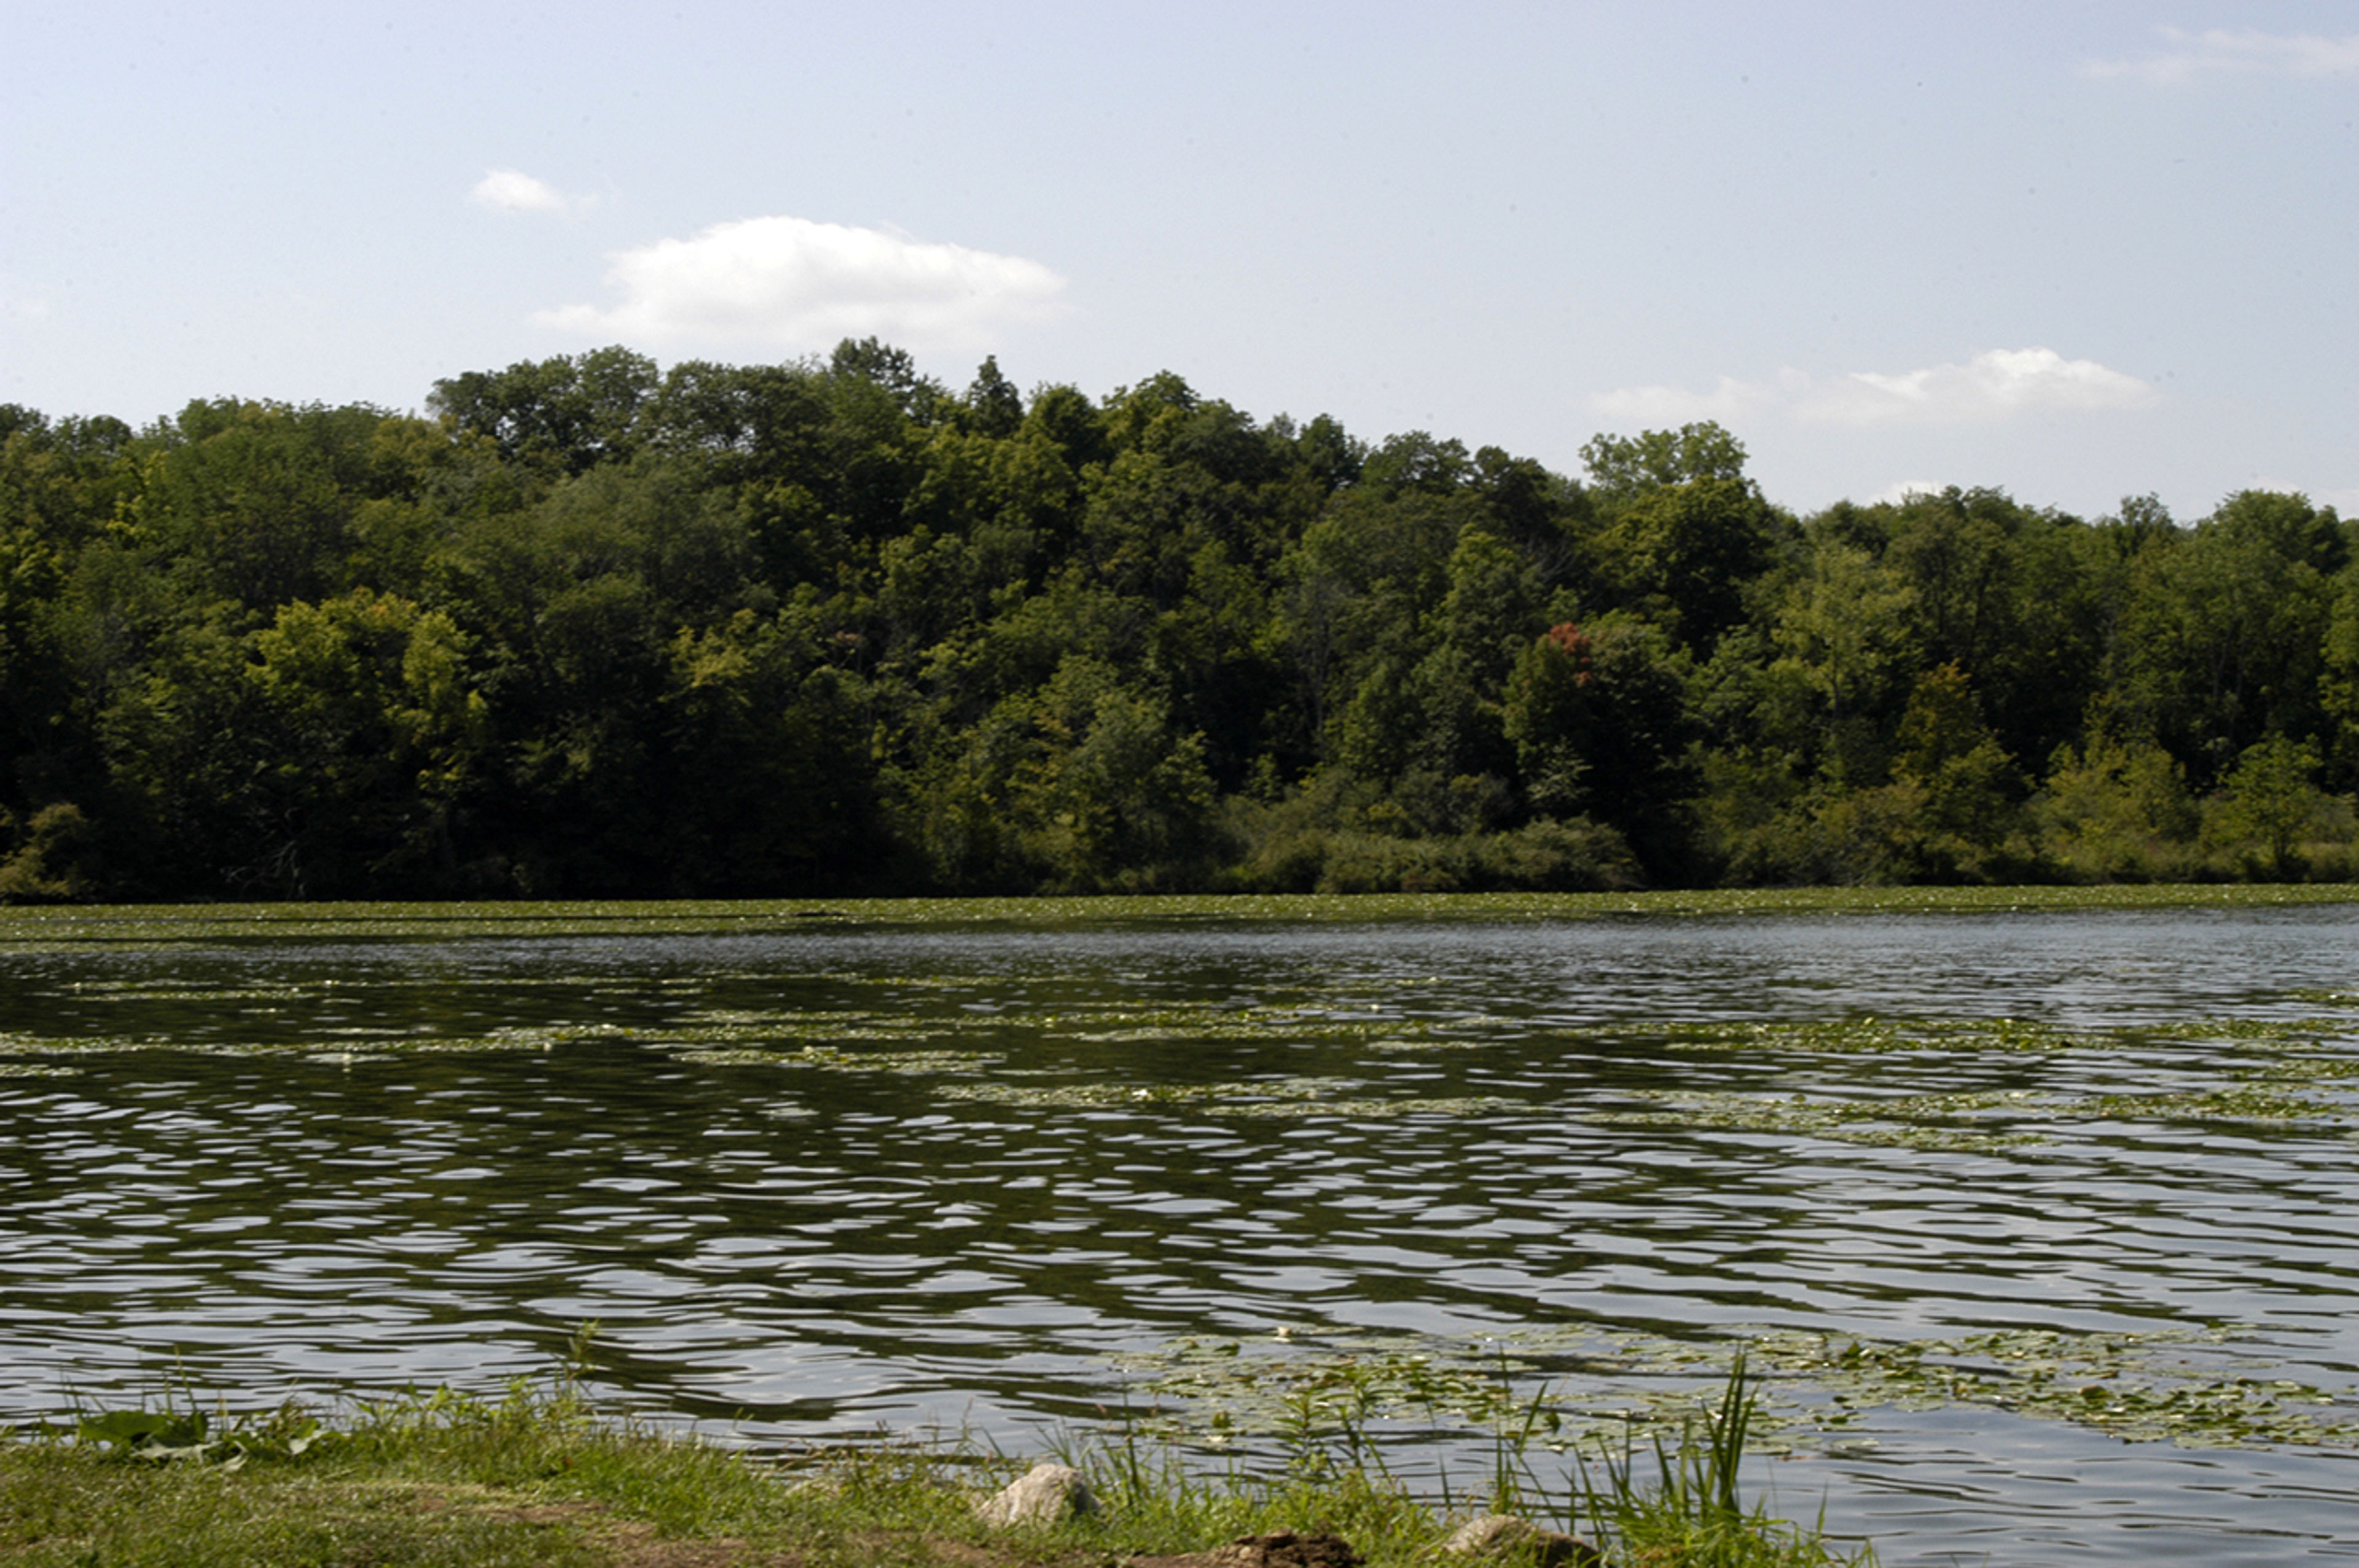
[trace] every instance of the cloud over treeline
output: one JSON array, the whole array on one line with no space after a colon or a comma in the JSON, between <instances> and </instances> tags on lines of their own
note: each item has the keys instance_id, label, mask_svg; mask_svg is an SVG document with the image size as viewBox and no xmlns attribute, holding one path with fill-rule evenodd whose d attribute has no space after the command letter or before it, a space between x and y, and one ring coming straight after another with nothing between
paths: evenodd
<instances>
[{"instance_id":1,"label":"cloud over treeline","mask_svg":"<svg viewBox=\"0 0 2359 1568\"><path fill-rule=\"evenodd\" d=\"M2169 45L2162 52L2133 59L2088 62L2082 73L2093 77L2138 79L2159 85L2181 85L2207 76L2229 74L2315 78L2359 75L2359 33L2335 38L2310 34L2288 35L2216 29L2193 32L2166 26L2160 29Z\"/></svg>"},{"instance_id":2,"label":"cloud over treeline","mask_svg":"<svg viewBox=\"0 0 2359 1568\"><path fill-rule=\"evenodd\" d=\"M1852 426L1982 424L2026 414L2134 409L2153 405L2158 395L2149 384L2089 359L2069 360L2048 347L1986 350L1965 361L1894 373L1864 372L1825 378L1789 369L1772 381L1748 382L1723 375L1713 389L1701 392L1668 385L1629 387L1599 395L1589 400L1595 412L1623 419L1659 425L1777 413L1801 423Z\"/></svg>"},{"instance_id":3,"label":"cloud over treeline","mask_svg":"<svg viewBox=\"0 0 2359 1568\"><path fill-rule=\"evenodd\" d=\"M896 233L780 215L718 223L688 239L665 239L612 254L607 279L623 296L610 308L578 303L538 313L535 319L566 330L653 345L690 343L810 351L849 337L876 336L913 349L965 350L990 346L1003 327L1042 318L1053 310L1067 280L1038 261L949 243L922 242Z\"/></svg>"}]
</instances>

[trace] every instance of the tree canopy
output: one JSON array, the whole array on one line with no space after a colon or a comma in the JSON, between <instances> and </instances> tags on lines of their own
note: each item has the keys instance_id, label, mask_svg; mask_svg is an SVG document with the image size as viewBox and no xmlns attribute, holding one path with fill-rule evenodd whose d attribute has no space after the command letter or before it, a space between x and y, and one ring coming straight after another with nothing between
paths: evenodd
<instances>
[{"instance_id":1,"label":"tree canopy","mask_svg":"<svg viewBox=\"0 0 2359 1568\"><path fill-rule=\"evenodd\" d=\"M873 339L784 365L658 364L617 347L438 381L423 417L364 407L209 400L145 427L0 406L0 898L429 897L1224 889L1540 888L1795 881L2352 875L2359 764L2359 565L2354 524L2298 495L2246 491L2183 524L2146 496L2085 520L1977 487L1798 516L1760 493L1740 442L1715 424L1595 437L1580 475L1424 431L1364 441L1330 417L1259 419L1164 372L1096 399L1069 385L1020 391L992 358L955 392Z\"/></svg>"}]
</instances>

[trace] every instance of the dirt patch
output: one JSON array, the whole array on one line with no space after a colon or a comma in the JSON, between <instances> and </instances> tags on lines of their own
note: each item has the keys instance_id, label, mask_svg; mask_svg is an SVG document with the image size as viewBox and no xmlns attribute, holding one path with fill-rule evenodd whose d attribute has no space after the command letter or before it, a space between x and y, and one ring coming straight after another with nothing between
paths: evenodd
<instances>
[{"instance_id":1,"label":"dirt patch","mask_svg":"<svg viewBox=\"0 0 2359 1568\"><path fill-rule=\"evenodd\" d=\"M663 1538L650 1523L615 1518L606 1504L588 1499L526 1502L515 1500L492 1488L455 1490L421 1490L408 1499L409 1508L421 1514L466 1514L476 1518L540 1528L576 1528L593 1550L615 1568L800 1568L795 1556L757 1552L745 1541L734 1538L698 1539Z\"/></svg>"},{"instance_id":2,"label":"dirt patch","mask_svg":"<svg viewBox=\"0 0 2359 1568\"><path fill-rule=\"evenodd\" d=\"M629 1522L601 1532L595 1538L599 1549L609 1554L614 1568L798 1568L798 1559L776 1554L754 1555L745 1541L732 1539L697 1540L658 1538L652 1526Z\"/></svg>"},{"instance_id":3,"label":"dirt patch","mask_svg":"<svg viewBox=\"0 0 2359 1568\"><path fill-rule=\"evenodd\" d=\"M401 1501L419 1514L463 1515L543 1529L576 1530L608 1568L807 1568L809 1556L734 1538L666 1538L646 1522L617 1517L606 1504L588 1499L529 1500L492 1488L459 1487L419 1489ZM1116 1562L1101 1553L1042 1551L1040 1542L1008 1542L1005 1547L881 1530L843 1536L819 1556L831 1563L870 1561L944 1568L1116 1568ZM1197 1553L1121 1559L1119 1568L1364 1568L1364 1560L1346 1541L1332 1534L1284 1532L1242 1538Z\"/></svg>"},{"instance_id":4,"label":"dirt patch","mask_svg":"<svg viewBox=\"0 0 2359 1568\"><path fill-rule=\"evenodd\" d=\"M1332 1534L1282 1532L1240 1539L1200 1553L1132 1558L1127 1568L1361 1568L1364 1560L1346 1541Z\"/></svg>"}]
</instances>

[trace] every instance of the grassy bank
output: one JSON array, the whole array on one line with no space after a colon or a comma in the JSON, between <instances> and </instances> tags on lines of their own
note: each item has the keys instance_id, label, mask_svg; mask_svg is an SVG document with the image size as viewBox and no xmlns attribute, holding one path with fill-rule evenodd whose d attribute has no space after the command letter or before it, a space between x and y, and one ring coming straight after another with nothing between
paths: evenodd
<instances>
[{"instance_id":1,"label":"grassy bank","mask_svg":"<svg viewBox=\"0 0 2359 1568\"><path fill-rule=\"evenodd\" d=\"M995 1530L976 1518L973 1501L1025 1467L1001 1454L879 1442L773 1461L598 1415L563 1378L492 1400L443 1392L353 1407L328 1420L297 1406L237 1418L179 1402L158 1411L87 1412L69 1423L20 1430L0 1444L0 1565L25 1568L727 1568L790 1563L799 1568L1093 1568L1135 1557L1201 1552L1239 1537L1288 1530L1339 1534L1375 1568L1436 1561L1451 1529L1480 1506L1442 1507L1411 1496L1379 1469L1323 1465L1263 1476L1204 1474L1172 1451L1115 1442L1065 1454L1087 1475L1100 1511L1057 1525ZM1675 1446L1597 1459L1571 1492L1545 1497L1507 1438L1489 1505L1507 1504L1546 1526L1574 1526L1631 1568L1772 1568L1867 1561L1740 1502L1735 1476L1749 1401L1734 1379L1719 1410Z\"/></svg>"},{"instance_id":2,"label":"grassy bank","mask_svg":"<svg viewBox=\"0 0 2359 1568\"><path fill-rule=\"evenodd\" d=\"M853 927L975 926L1047 927L1104 921L1189 922L1569 921L1607 918L1853 914L1983 914L2003 913L2261 908L2359 902L2359 883L2125 883L2101 885L1827 887L1575 893L1419 893L1207 895L771 901L376 903L276 903L166 905L0 905L0 950L64 946L344 938L419 940L484 936L723 935Z\"/></svg>"}]
</instances>

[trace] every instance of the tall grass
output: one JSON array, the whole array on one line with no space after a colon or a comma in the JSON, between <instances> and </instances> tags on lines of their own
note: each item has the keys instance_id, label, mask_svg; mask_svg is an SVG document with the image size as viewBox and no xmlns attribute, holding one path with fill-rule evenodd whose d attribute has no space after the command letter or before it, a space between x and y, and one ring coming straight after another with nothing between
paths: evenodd
<instances>
[{"instance_id":1,"label":"tall grass","mask_svg":"<svg viewBox=\"0 0 2359 1568\"><path fill-rule=\"evenodd\" d=\"M1712 1410L1643 1455L1634 1447L1550 1482L1534 1459L1547 1451L1538 1400L1502 1418L1488 1488L1468 1498L1420 1498L1393 1475L1346 1400L1323 1427L1307 1418L1279 1467L1257 1472L1233 1459L1219 1466L1128 1426L1067 1441L1062 1456L1090 1476L1102 1511L1043 1530L994 1532L976 1518L973 1500L1024 1465L970 1443L868 1441L771 1459L598 1413L580 1386L578 1347L565 1372L488 1397L440 1390L353 1404L331 1421L299 1406L198 1420L186 1398L159 1411L78 1411L78 1422L0 1435L0 1562L11 1568L210 1568L264 1563L339 1568L494 1568L505 1564L603 1568L669 1562L799 1561L809 1568L878 1568L952 1561L970 1568L1016 1568L1079 1552L1098 1561L1200 1551L1242 1536L1286 1530L1337 1533L1376 1568L1426 1564L1462 1515L1484 1508L1564 1524L1597 1541L1615 1568L1786 1568L1868 1561L1742 1500L1737 1478L1755 1396L1741 1364ZM705 1542L710 1555L668 1555L663 1541Z\"/></svg>"},{"instance_id":2,"label":"tall grass","mask_svg":"<svg viewBox=\"0 0 2359 1568\"><path fill-rule=\"evenodd\" d=\"M1252 1472L1233 1457L1213 1473L1172 1444L1143 1443L1133 1427L1063 1445L1061 1456L1089 1475L1110 1503L1109 1516L1158 1538L1202 1545L1273 1529L1329 1530L1344 1536L1374 1563L1430 1561L1436 1545L1470 1512L1511 1514L1587 1539L1617 1568L1812 1568L1875 1563L1873 1548L1832 1541L1820 1520L1807 1525L1774 1517L1767 1496L1745 1502L1739 1476L1757 1404L1757 1388L1740 1354L1715 1402L1682 1423L1677 1436L1627 1442L1620 1454L1560 1460L1546 1395L1502 1399L1493 1406L1490 1470L1481 1486L1462 1495L1440 1471L1438 1498L1419 1498L1387 1467L1384 1448L1368 1432L1369 1400L1350 1386L1299 1392L1278 1422L1281 1465L1271 1473Z\"/></svg>"},{"instance_id":3,"label":"tall grass","mask_svg":"<svg viewBox=\"0 0 2359 1568\"><path fill-rule=\"evenodd\" d=\"M1830 1563L1871 1563L1874 1551L1864 1545L1847 1556L1826 1539L1821 1526L1807 1527L1771 1517L1766 1497L1745 1508L1737 1481L1756 1400L1740 1354L1715 1410L1701 1422L1688 1422L1676 1444L1658 1438L1652 1443L1653 1476L1642 1479L1642 1464L1634 1447L1601 1462L1599 1479L1579 1470L1577 1509L1593 1523L1615 1563L1702 1568L1794 1568Z\"/></svg>"}]
</instances>

